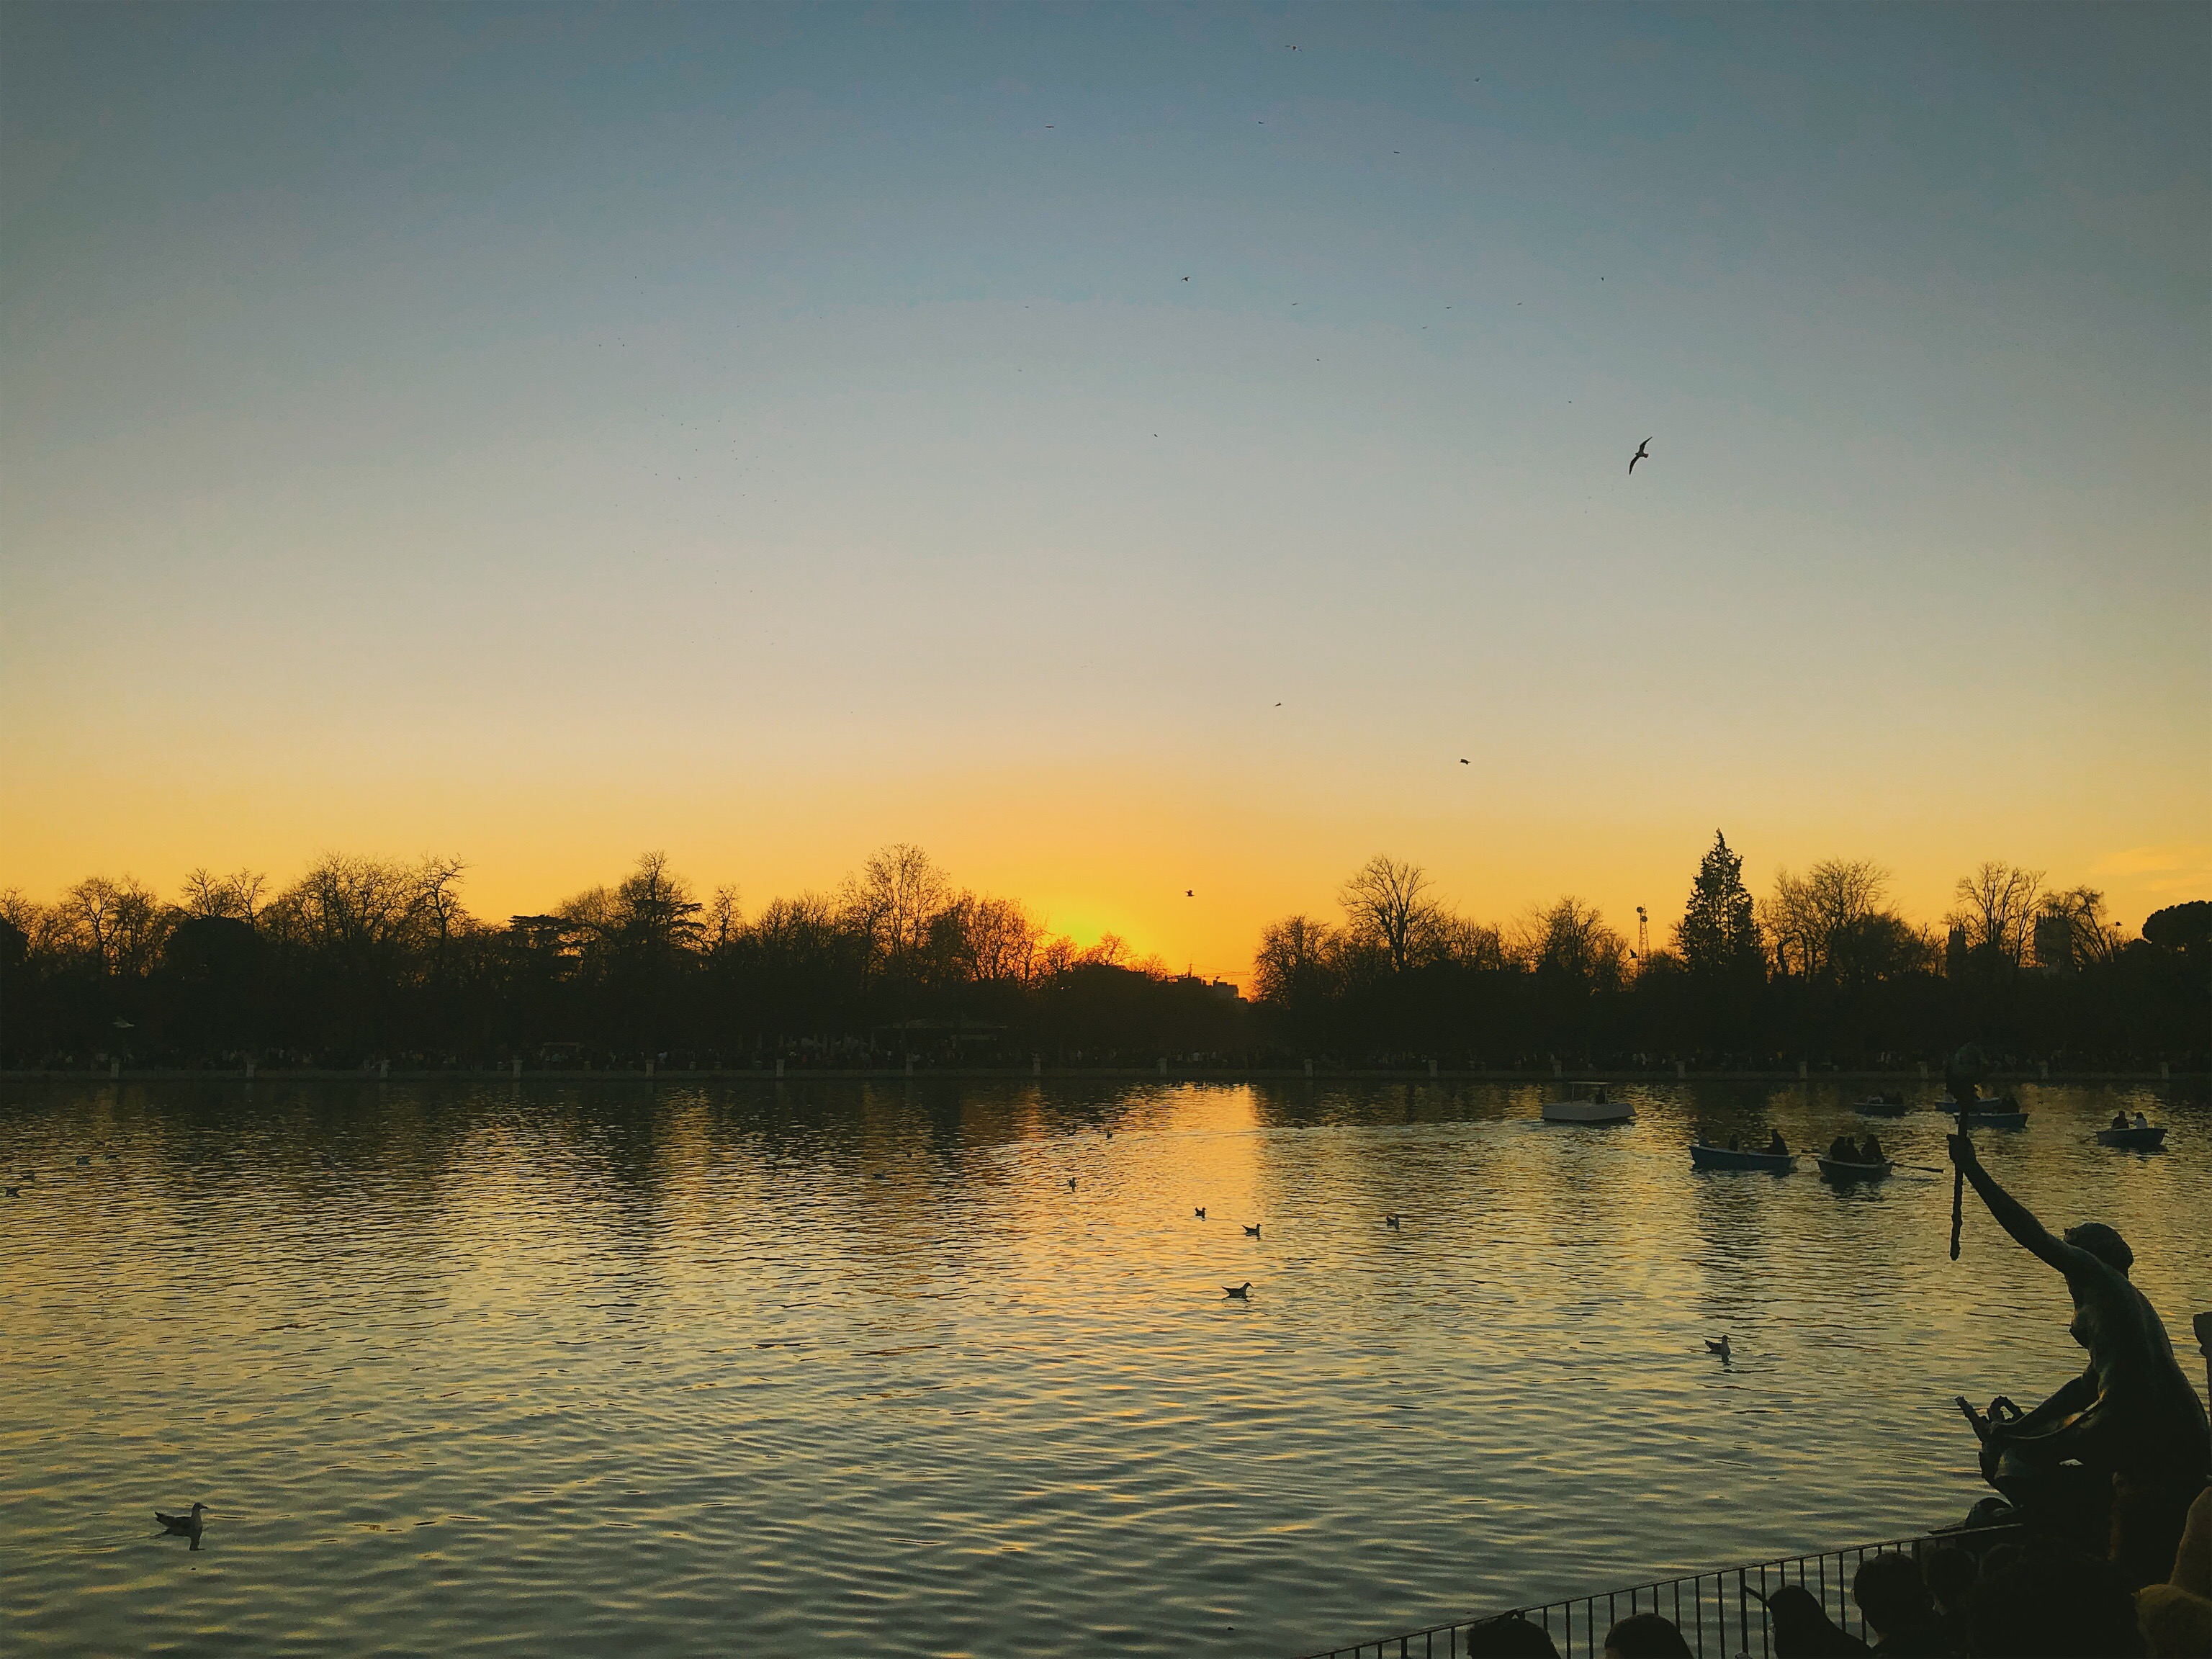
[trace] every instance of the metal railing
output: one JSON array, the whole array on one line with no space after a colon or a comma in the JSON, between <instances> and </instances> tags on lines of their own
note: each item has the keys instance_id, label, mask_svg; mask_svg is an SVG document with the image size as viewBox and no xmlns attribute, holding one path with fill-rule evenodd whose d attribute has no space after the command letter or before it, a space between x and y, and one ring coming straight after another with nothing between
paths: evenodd
<instances>
[{"instance_id":1,"label":"metal railing","mask_svg":"<svg viewBox=\"0 0 2212 1659\"><path fill-rule=\"evenodd\" d=\"M2000 1540L2019 1534L2017 1523L1874 1542L1672 1578L1595 1595L1525 1606L1323 1650L1310 1659L1458 1659L1470 1652L1467 1635L1478 1626L1516 1613L1547 1631L1563 1659L1601 1655L1606 1633L1613 1623L1638 1613L1658 1613L1673 1621L1698 1659L1771 1659L1771 1638L1763 1597L1787 1584L1800 1585L1815 1598L1835 1624L1872 1642L1850 1597L1850 1584L1860 1565L1873 1555L1954 1546L1978 1553Z\"/></svg>"}]
</instances>

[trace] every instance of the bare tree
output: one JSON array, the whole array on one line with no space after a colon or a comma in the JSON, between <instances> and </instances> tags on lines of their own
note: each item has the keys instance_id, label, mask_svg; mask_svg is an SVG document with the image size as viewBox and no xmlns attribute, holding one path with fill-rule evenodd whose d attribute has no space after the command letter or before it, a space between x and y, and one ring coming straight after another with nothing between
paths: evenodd
<instances>
[{"instance_id":1,"label":"bare tree","mask_svg":"<svg viewBox=\"0 0 2212 1659\"><path fill-rule=\"evenodd\" d=\"M2075 888L2047 896L2043 902L2042 915L2057 919L2064 927L2070 963L2080 965L2108 963L2122 942L2122 932L2106 915L2105 894L2082 884Z\"/></svg>"},{"instance_id":2,"label":"bare tree","mask_svg":"<svg viewBox=\"0 0 2212 1659\"><path fill-rule=\"evenodd\" d=\"M167 914L155 895L127 874L118 882L99 877L88 878L66 890L56 909L60 937L110 975L143 973L149 965L167 930Z\"/></svg>"},{"instance_id":3,"label":"bare tree","mask_svg":"<svg viewBox=\"0 0 2212 1659\"><path fill-rule=\"evenodd\" d=\"M734 885L722 884L716 888L707 904L702 928L702 943L710 952L727 949L743 933L743 921L738 890Z\"/></svg>"},{"instance_id":4,"label":"bare tree","mask_svg":"<svg viewBox=\"0 0 2212 1659\"><path fill-rule=\"evenodd\" d=\"M221 878L201 867L190 872L184 880L182 909L194 918L220 918L254 923L267 878L264 874L244 868Z\"/></svg>"},{"instance_id":5,"label":"bare tree","mask_svg":"<svg viewBox=\"0 0 2212 1659\"><path fill-rule=\"evenodd\" d=\"M1378 946L1393 972L1404 972L1416 963L1431 944L1443 915L1440 905L1426 896L1431 884L1421 867L1378 854L1346 882L1338 895L1347 917L1347 933L1353 943Z\"/></svg>"},{"instance_id":6,"label":"bare tree","mask_svg":"<svg viewBox=\"0 0 2212 1659\"><path fill-rule=\"evenodd\" d=\"M1586 986L1609 988L1620 983L1628 946L1624 938L1605 924L1599 910L1569 895L1546 907L1534 907L1522 915L1515 930L1514 953L1533 971Z\"/></svg>"},{"instance_id":7,"label":"bare tree","mask_svg":"<svg viewBox=\"0 0 2212 1659\"><path fill-rule=\"evenodd\" d=\"M952 958L961 976L975 982L1006 981L1027 982L1042 930L1018 902L963 894L939 915L955 942Z\"/></svg>"},{"instance_id":8,"label":"bare tree","mask_svg":"<svg viewBox=\"0 0 2212 1659\"><path fill-rule=\"evenodd\" d=\"M1334 930L1323 922L1301 914L1265 925L1255 960L1255 996L1261 1000L1284 1005L1318 986L1329 970L1338 939Z\"/></svg>"},{"instance_id":9,"label":"bare tree","mask_svg":"<svg viewBox=\"0 0 2212 1659\"><path fill-rule=\"evenodd\" d=\"M884 965L906 965L921 954L929 944L931 921L952 899L951 883L921 848L901 842L880 849L867 859L855 876L848 878L842 891L843 903L854 925L871 940L872 954Z\"/></svg>"},{"instance_id":10,"label":"bare tree","mask_svg":"<svg viewBox=\"0 0 2212 1659\"><path fill-rule=\"evenodd\" d=\"M1992 860L1979 866L1972 874L1960 878L1954 888L1955 905L1946 921L1964 929L1969 950L1984 951L2016 967L2025 960L2031 940L2032 922L2041 903L2045 871L2024 869Z\"/></svg>"},{"instance_id":11,"label":"bare tree","mask_svg":"<svg viewBox=\"0 0 2212 1659\"><path fill-rule=\"evenodd\" d=\"M435 958L438 969L442 973L447 951L454 930L465 923L466 915L459 897L459 877L468 866L459 859L442 858L426 854L416 871L419 905L435 937Z\"/></svg>"},{"instance_id":12,"label":"bare tree","mask_svg":"<svg viewBox=\"0 0 2212 1659\"><path fill-rule=\"evenodd\" d=\"M1835 978L1859 976L1860 963L1853 957L1852 941L1868 935L1869 921L1890 915L1881 905L1892 873L1871 860L1829 859L1814 866L1803 878L1794 877L1785 869L1778 872L1772 896L1759 906L1759 921L1774 944L1779 969L1805 977Z\"/></svg>"},{"instance_id":13,"label":"bare tree","mask_svg":"<svg viewBox=\"0 0 2212 1659\"><path fill-rule=\"evenodd\" d=\"M1439 956L1466 969L1494 971L1509 966L1509 954L1504 939L1497 928L1459 916L1447 916L1442 919L1437 930L1436 943Z\"/></svg>"}]
</instances>

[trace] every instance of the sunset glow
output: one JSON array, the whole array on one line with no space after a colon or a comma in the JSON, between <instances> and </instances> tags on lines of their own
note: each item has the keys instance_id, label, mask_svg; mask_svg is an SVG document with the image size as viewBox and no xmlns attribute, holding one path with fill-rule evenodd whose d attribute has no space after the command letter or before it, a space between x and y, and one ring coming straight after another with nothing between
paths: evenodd
<instances>
[{"instance_id":1,"label":"sunset glow","mask_svg":"<svg viewBox=\"0 0 2212 1659\"><path fill-rule=\"evenodd\" d=\"M195 865L294 874L325 849L465 857L477 914L541 908L659 847L698 885L768 896L833 886L878 844L918 842L962 883L1176 965L1240 975L1267 918L1328 908L1342 876L1376 850L1422 862L1462 909L1495 921L1563 892L1671 922L1716 825L1744 851L1753 886L1831 854L1882 863L1906 914L1933 921L1961 872L1996 857L2105 888L2123 925L2212 882L2205 184L2200 100L2171 97L2193 12L2033 13L2002 31L1970 11L1820 18L1561 9L1301 15L1295 56L1257 14L798 14L693 9L511 36L471 12L223 14L27 13L12 26L8 99L0 880L42 900L88 873L132 874L166 892Z\"/></svg>"}]
</instances>

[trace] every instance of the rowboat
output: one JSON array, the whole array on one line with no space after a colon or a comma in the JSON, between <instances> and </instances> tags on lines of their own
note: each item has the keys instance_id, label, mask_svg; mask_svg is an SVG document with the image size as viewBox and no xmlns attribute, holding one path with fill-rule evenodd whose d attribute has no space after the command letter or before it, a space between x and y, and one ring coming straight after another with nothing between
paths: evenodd
<instances>
[{"instance_id":1,"label":"rowboat","mask_svg":"<svg viewBox=\"0 0 2212 1659\"><path fill-rule=\"evenodd\" d=\"M1870 1096L1852 1103L1852 1109L1862 1115L1885 1117L1902 1117L1909 1109L1903 1094Z\"/></svg>"},{"instance_id":2,"label":"rowboat","mask_svg":"<svg viewBox=\"0 0 2212 1659\"><path fill-rule=\"evenodd\" d=\"M1962 1115L1966 1126L2002 1128L2025 1128L2027 1125L2027 1114L2005 1096L2002 1103L1992 1103L1986 1109L1978 1103L1968 1108ZM1939 1103L1941 1110L1955 1115L1960 1112L1959 1103L1952 1097L1946 1095Z\"/></svg>"},{"instance_id":3,"label":"rowboat","mask_svg":"<svg viewBox=\"0 0 2212 1659\"><path fill-rule=\"evenodd\" d=\"M1822 1178L1833 1182L1842 1182L1883 1179L1890 1174L1894 1166L1892 1161L1886 1159L1877 1164L1837 1160L1820 1157L1816 1158Z\"/></svg>"},{"instance_id":4,"label":"rowboat","mask_svg":"<svg viewBox=\"0 0 2212 1659\"><path fill-rule=\"evenodd\" d=\"M1784 1174L1794 1169L1795 1154L1723 1148L1692 1143L1689 1149L1694 1169L1722 1170L1755 1170Z\"/></svg>"},{"instance_id":5,"label":"rowboat","mask_svg":"<svg viewBox=\"0 0 2212 1659\"><path fill-rule=\"evenodd\" d=\"M2142 1150L2157 1150L2161 1148L2167 1131L2166 1126L2150 1126L2142 1127L2108 1128L2097 1131L2096 1140L2101 1146Z\"/></svg>"},{"instance_id":6,"label":"rowboat","mask_svg":"<svg viewBox=\"0 0 2212 1659\"><path fill-rule=\"evenodd\" d=\"M1609 1099L1606 1085L1601 1082L1571 1082L1567 1085L1571 1095L1567 1100L1545 1102L1540 1110L1543 1121L1558 1123L1600 1124L1633 1121L1634 1113L1631 1103Z\"/></svg>"}]
</instances>

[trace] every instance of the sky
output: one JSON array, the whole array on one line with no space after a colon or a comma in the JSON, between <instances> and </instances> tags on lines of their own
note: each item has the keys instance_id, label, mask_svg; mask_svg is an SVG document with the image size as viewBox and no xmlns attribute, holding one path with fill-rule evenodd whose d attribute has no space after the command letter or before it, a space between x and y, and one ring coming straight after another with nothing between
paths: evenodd
<instances>
[{"instance_id":1,"label":"sky","mask_svg":"<svg viewBox=\"0 0 2212 1659\"><path fill-rule=\"evenodd\" d=\"M0 882L46 899L82 875L131 873L167 893L195 866L293 876L325 850L467 859L471 907L497 918L619 877L644 848L746 902L834 884L881 843L919 842L963 885L1023 898L1056 929L1237 976L1268 918L1330 911L1342 878L1378 850L1425 865L1449 902L1492 921L1574 892L1632 935L1636 905L1671 924L1717 827L1755 886L1830 855L1878 860L1907 914L1932 920L1970 867L1998 858L2104 889L2124 924L2212 884L2212 11L2198 7L42 7L0 12Z\"/></svg>"}]
</instances>

